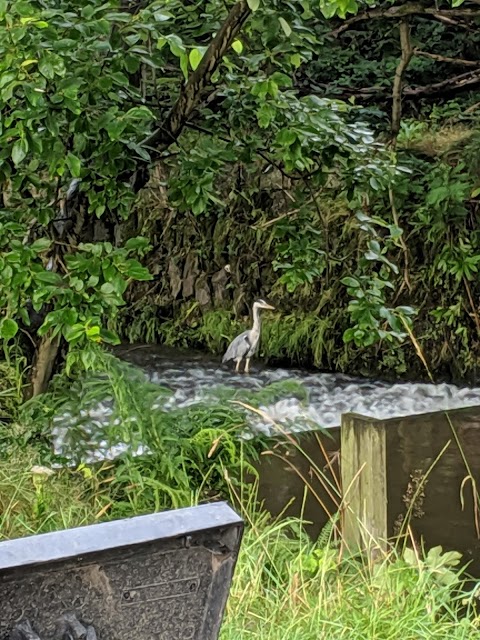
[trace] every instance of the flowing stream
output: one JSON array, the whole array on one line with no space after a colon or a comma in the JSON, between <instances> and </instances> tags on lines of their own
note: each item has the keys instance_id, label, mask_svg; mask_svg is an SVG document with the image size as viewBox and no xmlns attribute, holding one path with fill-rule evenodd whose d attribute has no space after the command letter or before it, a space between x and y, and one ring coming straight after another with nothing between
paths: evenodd
<instances>
[{"instance_id":1,"label":"flowing stream","mask_svg":"<svg viewBox=\"0 0 480 640\"><path fill-rule=\"evenodd\" d=\"M448 384L402 383L391 383L366 379L356 379L345 375L318 373L293 369L264 367L257 360L250 375L236 374L217 359L191 351L185 352L149 345L117 347L116 354L125 360L141 368L150 380L162 387L170 389L172 393L152 407L164 410L186 407L215 397L215 390L220 388L260 390L273 383L292 381L303 386L306 395L289 394L259 407L260 412L249 414L250 433L274 434L278 424L292 432L320 427L327 428L339 425L343 413L354 412L380 419L480 405L480 388L460 387ZM89 440L87 460L113 458L128 449L128 445L120 442L111 447L101 434L102 426L108 422L113 412L112 401L107 400L81 413L83 435ZM78 422L78 416L68 413L56 417L54 421L55 450L64 454L67 435ZM142 446L135 452L142 453Z\"/></svg>"}]
</instances>

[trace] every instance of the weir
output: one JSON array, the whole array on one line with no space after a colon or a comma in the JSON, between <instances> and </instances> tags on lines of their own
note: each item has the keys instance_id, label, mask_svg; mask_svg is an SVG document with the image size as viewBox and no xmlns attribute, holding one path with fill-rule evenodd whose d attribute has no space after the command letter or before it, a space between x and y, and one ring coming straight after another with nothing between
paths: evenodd
<instances>
[{"instance_id":1,"label":"weir","mask_svg":"<svg viewBox=\"0 0 480 640\"><path fill-rule=\"evenodd\" d=\"M352 550L379 546L384 549L389 542L412 537L417 544L424 543L427 549L439 545L445 550L455 550L461 552L470 574L480 578L480 528L478 488L480 484L480 405L451 411L439 411L382 420L356 414L344 414L341 427L324 432L310 432L292 435L297 445L272 443L272 455L262 457L258 466L259 478L259 496L271 513L294 517L302 516L311 523L306 527L314 540L341 503L341 524L346 542Z\"/></svg>"}]
</instances>

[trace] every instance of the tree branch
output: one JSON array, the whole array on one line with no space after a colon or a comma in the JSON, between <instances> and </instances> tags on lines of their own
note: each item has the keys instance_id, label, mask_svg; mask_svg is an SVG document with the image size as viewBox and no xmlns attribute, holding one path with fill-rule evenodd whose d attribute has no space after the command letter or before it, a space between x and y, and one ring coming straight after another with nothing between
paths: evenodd
<instances>
[{"instance_id":1,"label":"tree branch","mask_svg":"<svg viewBox=\"0 0 480 640\"><path fill-rule=\"evenodd\" d=\"M474 71L470 71L447 79L437 83L415 87L407 86L403 88L403 97L412 99L417 97L430 96L447 91L450 92L466 90L480 83L480 69ZM331 95L336 98L345 99L351 98L352 96L359 100L365 101L378 99L384 97L388 97L388 91L386 88L373 86L372 87L356 88L341 86L333 87L324 83L311 86L312 89L302 88L303 95L319 95L323 97L327 95Z\"/></svg>"},{"instance_id":2,"label":"tree branch","mask_svg":"<svg viewBox=\"0 0 480 640\"><path fill-rule=\"evenodd\" d=\"M163 124L144 141L143 146L154 147L160 151L165 149L177 139L198 102L204 89L209 83L213 74L238 33L241 29L250 15L251 11L246 0L241 0L234 5L223 24L211 42L197 69L190 75L179 96Z\"/></svg>"},{"instance_id":3,"label":"tree branch","mask_svg":"<svg viewBox=\"0 0 480 640\"><path fill-rule=\"evenodd\" d=\"M395 139L400 129L402 104L402 87L405 72L409 64L413 54L410 39L410 27L407 20L400 21L400 33L401 57L396 69L393 85L392 94L392 120L391 127L392 137Z\"/></svg>"},{"instance_id":4,"label":"tree branch","mask_svg":"<svg viewBox=\"0 0 480 640\"><path fill-rule=\"evenodd\" d=\"M412 15L417 15L430 16L435 19L442 20L450 20L457 17L470 18L480 17L480 9L467 8L441 9L437 9L434 7L427 7L414 3L408 3L403 5L390 7L389 9L378 8L363 12L347 20L335 30L331 31L328 35L336 37L349 29L356 24L367 20L380 19L399 19Z\"/></svg>"},{"instance_id":5,"label":"tree branch","mask_svg":"<svg viewBox=\"0 0 480 640\"><path fill-rule=\"evenodd\" d=\"M447 57L419 50L420 49L414 49L413 53L418 56L426 57L437 61L442 62L450 63L455 65L464 66L476 67L476 68L480 67L480 61L465 60L463 59Z\"/></svg>"},{"instance_id":6,"label":"tree branch","mask_svg":"<svg viewBox=\"0 0 480 640\"><path fill-rule=\"evenodd\" d=\"M429 85L417 87L406 87L403 92L405 96L413 97L418 96L433 95L444 91L461 90L480 83L480 68L479 70L467 72L451 78Z\"/></svg>"}]
</instances>

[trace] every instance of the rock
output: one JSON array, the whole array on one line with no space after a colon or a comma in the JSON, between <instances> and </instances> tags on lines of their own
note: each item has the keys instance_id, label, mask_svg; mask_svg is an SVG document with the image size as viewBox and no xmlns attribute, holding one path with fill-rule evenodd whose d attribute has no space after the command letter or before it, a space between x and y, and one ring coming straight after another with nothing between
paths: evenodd
<instances>
[{"instance_id":1,"label":"rock","mask_svg":"<svg viewBox=\"0 0 480 640\"><path fill-rule=\"evenodd\" d=\"M198 278L195 284L195 297L201 306L206 306L210 304L211 300L211 295L207 280L207 275L203 272Z\"/></svg>"},{"instance_id":2,"label":"rock","mask_svg":"<svg viewBox=\"0 0 480 640\"><path fill-rule=\"evenodd\" d=\"M229 280L230 268L229 264L224 266L212 276L212 285L214 293L214 297L215 301L221 303L225 300L226 296L226 286Z\"/></svg>"},{"instance_id":3,"label":"rock","mask_svg":"<svg viewBox=\"0 0 480 640\"><path fill-rule=\"evenodd\" d=\"M182 294L183 298L188 298L194 295L194 291L195 283L197 278L199 274L198 265L198 258L195 252L189 252L186 259L183 272L183 287Z\"/></svg>"},{"instance_id":4,"label":"rock","mask_svg":"<svg viewBox=\"0 0 480 640\"><path fill-rule=\"evenodd\" d=\"M173 259L170 259L168 267L168 273L170 280L170 288L173 299L176 299L182 287L182 280L181 273L179 268Z\"/></svg>"}]
</instances>

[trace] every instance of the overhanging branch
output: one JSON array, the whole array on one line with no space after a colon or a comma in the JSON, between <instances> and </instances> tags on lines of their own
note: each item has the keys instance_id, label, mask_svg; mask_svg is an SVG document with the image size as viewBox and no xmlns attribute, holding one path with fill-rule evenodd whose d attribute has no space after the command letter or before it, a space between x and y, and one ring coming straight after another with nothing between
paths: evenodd
<instances>
[{"instance_id":1,"label":"overhanging branch","mask_svg":"<svg viewBox=\"0 0 480 640\"><path fill-rule=\"evenodd\" d=\"M234 5L223 24L211 42L197 69L191 74L183 87L177 100L164 122L142 143L148 147L153 147L160 151L165 149L177 139L198 102L204 89L210 82L212 75L218 67L223 57L250 15L251 11L246 0L242 0Z\"/></svg>"},{"instance_id":2,"label":"overhanging branch","mask_svg":"<svg viewBox=\"0 0 480 640\"><path fill-rule=\"evenodd\" d=\"M434 7L426 7L420 4L412 3L408 3L404 5L391 7L388 9L377 8L363 12L347 20L335 30L331 31L329 35L336 37L349 29L356 24L367 20L384 19L400 19L410 15L429 16L434 19L451 21L456 18L473 18L480 17L480 9L470 8L438 9Z\"/></svg>"},{"instance_id":3,"label":"overhanging branch","mask_svg":"<svg viewBox=\"0 0 480 640\"><path fill-rule=\"evenodd\" d=\"M458 91L470 88L471 87L480 83L480 69L478 70L469 72L429 85L417 87L406 87L404 90L404 95L412 97L432 95L446 91Z\"/></svg>"},{"instance_id":4,"label":"overhanging branch","mask_svg":"<svg viewBox=\"0 0 480 640\"><path fill-rule=\"evenodd\" d=\"M424 51L418 49L414 49L414 54L417 56L426 57L435 61L448 63L459 66L475 67L476 68L480 67L480 61L468 60L443 56Z\"/></svg>"}]
</instances>

